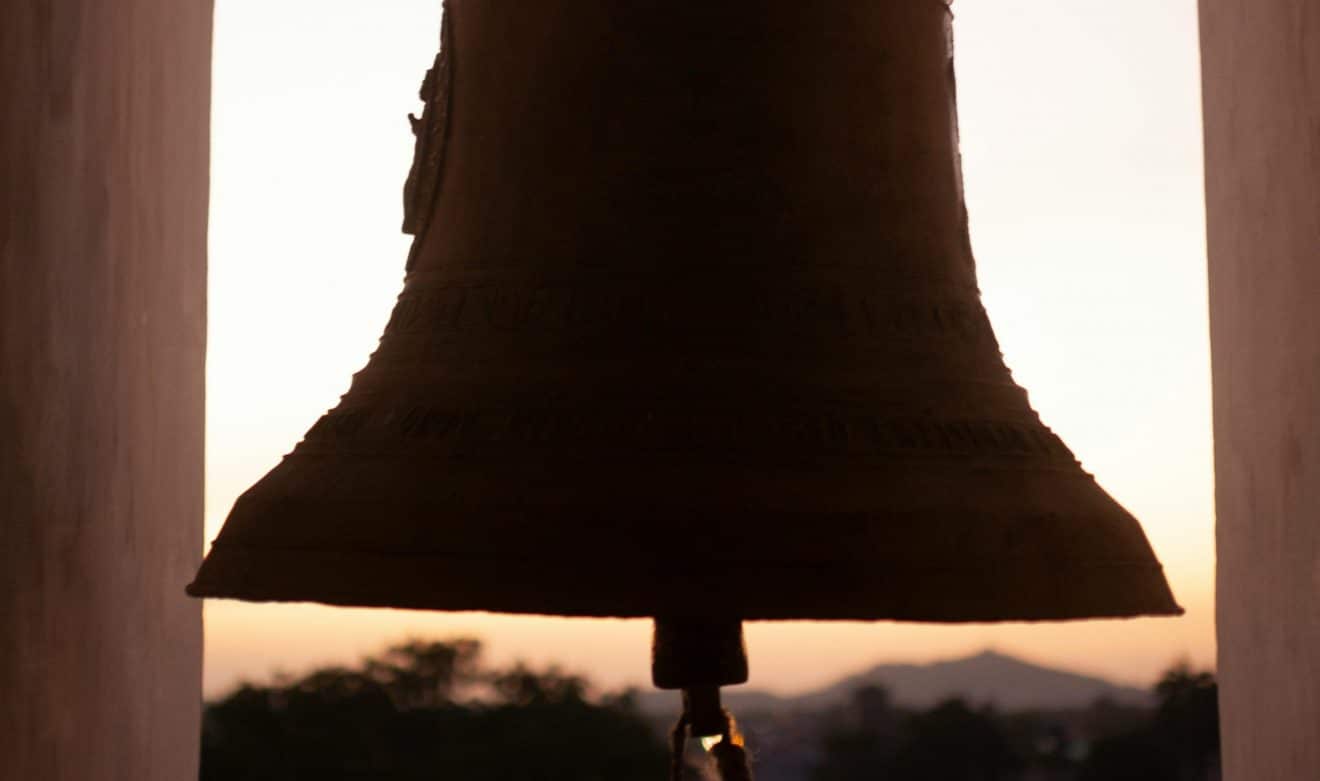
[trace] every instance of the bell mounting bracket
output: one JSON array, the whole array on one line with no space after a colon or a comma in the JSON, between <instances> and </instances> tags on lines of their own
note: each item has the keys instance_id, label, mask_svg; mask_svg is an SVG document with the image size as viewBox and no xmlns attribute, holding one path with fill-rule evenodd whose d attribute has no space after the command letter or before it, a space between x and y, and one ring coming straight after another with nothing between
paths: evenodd
<instances>
[{"instance_id":1,"label":"bell mounting bracket","mask_svg":"<svg viewBox=\"0 0 1320 781\"><path fill-rule=\"evenodd\" d=\"M745 683L748 679L748 662L740 618L702 618L665 616L655 618L652 652L652 678L655 686L662 689L679 689L682 693L684 716L690 734L697 737L720 735L727 729L728 717L720 703L720 687Z\"/></svg>"}]
</instances>

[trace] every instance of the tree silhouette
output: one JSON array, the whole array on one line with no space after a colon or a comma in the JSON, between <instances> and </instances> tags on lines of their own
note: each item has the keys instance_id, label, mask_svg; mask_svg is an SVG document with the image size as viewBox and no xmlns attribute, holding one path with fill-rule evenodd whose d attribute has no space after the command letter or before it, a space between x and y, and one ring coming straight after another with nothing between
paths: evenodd
<instances>
[{"instance_id":1,"label":"tree silhouette","mask_svg":"<svg viewBox=\"0 0 1320 781\"><path fill-rule=\"evenodd\" d=\"M1192 671L1184 663L1169 670L1154 687L1158 705L1153 709L1123 706L1102 699L1086 709L1065 711L1029 711L1006 715L987 708L975 709L959 699L948 700L924 712L895 707L881 688L858 689L848 706L821 719L826 723L811 781L1014 781L1018 779L1049 779L1053 781L1208 781L1217 777L1219 758L1217 688L1212 674Z\"/></svg>"},{"instance_id":2,"label":"tree silhouette","mask_svg":"<svg viewBox=\"0 0 1320 781\"><path fill-rule=\"evenodd\" d=\"M325 668L295 680L277 680L272 686L245 686L207 707L203 724L202 781L420 781L424 779L460 779L478 781L583 779L587 781L656 778L666 765L666 750L626 693L592 699L585 679L552 670L538 672L520 665L504 671L482 668L478 641L464 639L435 643L413 641L395 646L353 668Z\"/></svg>"},{"instance_id":3,"label":"tree silhouette","mask_svg":"<svg viewBox=\"0 0 1320 781\"><path fill-rule=\"evenodd\" d=\"M887 692L871 685L855 692L851 706L851 726L829 732L823 739L823 757L812 775L813 781L856 781L878 779L889 781L1009 781L1021 765L995 712L989 709L975 710L959 699L949 700L926 712L905 714L891 707Z\"/></svg>"},{"instance_id":4,"label":"tree silhouette","mask_svg":"<svg viewBox=\"0 0 1320 781\"><path fill-rule=\"evenodd\" d=\"M427 642L412 640L387 648L379 657L367 659L364 663L364 673L385 688L398 709L406 709L437 707L452 702L458 688L482 681L483 674L479 667L481 644L474 639L462 638L445 642Z\"/></svg>"},{"instance_id":5,"label":"tree silhouette","mask_svg":"<svg viewBox=\"0 0 1320 781\"><path fill-rule=\"evenodd\" d=\"M1181 663L1165 673L1154 688L1159 704L1152 719L1148 723L1098 742L1083 769L1082 781L1107 781L1120 778L1135 781L1201 781L1212 777L1219 764L1219 732L1217 686L1213 675L1207 672L1193 672L1186 663Z\"/></svg>"},{"instance_id":6,"label":"tree silhouette","mask_svg":"<svg viewBox=\"0 0 1320 781\"><path fill-rule=\"evenodd\" d=\"M950 781L1008 781L1023 764L1012 749L997 714L992 709L974 710L960 699L952 699L911 718L906 726L904 739L896 753L892 772L889 777L894 781L928 781L932 779L946 779Z\"/></svg>"}]
</instances>

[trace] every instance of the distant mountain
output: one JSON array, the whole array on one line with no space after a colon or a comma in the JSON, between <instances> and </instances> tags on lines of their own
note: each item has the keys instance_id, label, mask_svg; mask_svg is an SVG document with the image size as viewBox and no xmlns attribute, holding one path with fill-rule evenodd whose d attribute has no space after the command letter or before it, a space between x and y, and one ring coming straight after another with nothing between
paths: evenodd
<instances>
[{"instance_id":1,"label":"distant mountain","mask_svg":"<svg viewBox=\"0 0 1320 781\"><path fill-rule=\"evenodd\" d=\"M920 665L910 664L883 664L844 678L823 688L797 696L785 697L757 690L744 690L734 687L724 689L724 703L736 714L814 710L840 705L848 701L854 691L864 686L875 685L885 688L898 705L925 708L952 697L960 697L974 704L993 704L1002 710L1085 708L1099 698L1107 698L1118 704L1134 706L1150 705L1151 697L1146 691L1112 683L1103 679L1036 665L993 651L986 651L969 657ZM677 713L679 701L678 693L651 691L641 695L639 703L643 710L654 714Z\"/></svg>"}]
</instances>

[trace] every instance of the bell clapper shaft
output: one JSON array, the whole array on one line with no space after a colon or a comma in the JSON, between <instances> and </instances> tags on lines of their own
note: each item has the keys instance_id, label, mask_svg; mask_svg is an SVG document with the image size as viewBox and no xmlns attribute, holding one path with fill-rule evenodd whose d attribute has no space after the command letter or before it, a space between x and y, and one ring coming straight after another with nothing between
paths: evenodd
<instances>
[{"instance_id":1,"label":"bell clapper shaft","mask_svg":"<svg viewBox=\"0 0 1320 781\"><path fill-rule=\"evenodd\" d=\"M698 737L720 736L722 740L715 751L717 766L725 779L751 779L743 749L733 745L732 718L721 706L720 686L745 683L748 678L748 663L740 619L672 617L656 617L655 622L652 667L653 684L662 689L677 689L681 690L683 712L673 734L673 778L681 778L683 745L687 736Z\"/></svg>"},{"instance_id":2,"label":"bell clapper shaft","mask_svg":"<svg viewBox=\"0 0 1320 781\"><path fill-rule=\"evenodd\" d=\"M721 704L721 696L719 686L699 686L690 688L685 688L681 690L683 712L689 734L694 737L707 737L721 735L727 730L728 718Z\"/></svg>"}]
</instances>

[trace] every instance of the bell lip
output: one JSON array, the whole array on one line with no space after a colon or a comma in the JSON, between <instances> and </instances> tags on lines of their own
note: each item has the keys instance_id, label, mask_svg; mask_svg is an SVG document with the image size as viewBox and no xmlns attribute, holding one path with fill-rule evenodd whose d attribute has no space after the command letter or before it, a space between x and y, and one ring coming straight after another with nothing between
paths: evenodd
<instances>
[{"instance_id":1,"label":"bell lip","mask_svg":"<svg viewBox=\"0 0 1320 781\"><path fill-rule=\"evenodd\" d=\"M1186 614L1186 609L1176 603L1170 610L1153 609L1145 612L1062 616L1057 617L965 618L924 618L881 616L768 616L735 614L737 620L754 623L779 622L806 623L888 623L952 625L1061 623L1095 621L1116 621L1145 618L1180 618ZM475 613L509 616L528 616L546 618L613 620L640 620L658 618L657 613L601 611L553 612L548 611L469 607L446 608L438 607L416 607L348 601L332 601L308 598L257 598L223 594L202 593L190 583L185 589L187 596L198 599L219 600L257 605L314 605L339 608L383 609L430 612ZM699 618L726 617L734 614L697 612L688 613L668 611L662 615Z\"/></svg>"},{"instance_id":2,"label":"bell lip","mask_svg":"<svg viewBox=\"0 0 1320 781\"><path fill-rule=\"evenodd\" d=\"M467 557L435 555L398 555L257 549L224 544L215 548L185 591L191 597L279 603L311 603L333 606L587 618L652 618L658 615L700 618L735 617L747 621L885 621L940 624L1025 623L1182 616L1187 611L1175 601L1159 563L1070 565L1066 572L1039 570L1038 575L1006 585L996 569L960 572L961 585L950 586L950 569L925 568L926 579L902 593L885 591L891 580L857 580L852 591L838 591L838 568L764 565L653 575L667 579L660 587L632 569L604 572L584 581L580 567L545 568L534 577L513 580L487 563ZM792 577L792 588L753 588L747 583L785 583ZM901 574L915 578L916 569ZM1021 584L1037 580L1030 589Z\"/></svg>"}]
</instances>

